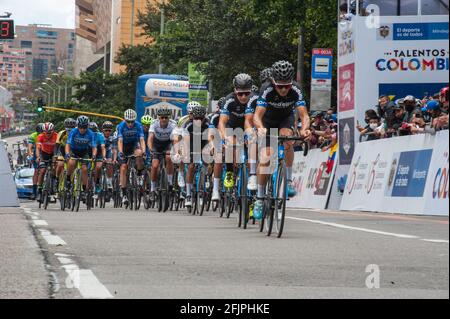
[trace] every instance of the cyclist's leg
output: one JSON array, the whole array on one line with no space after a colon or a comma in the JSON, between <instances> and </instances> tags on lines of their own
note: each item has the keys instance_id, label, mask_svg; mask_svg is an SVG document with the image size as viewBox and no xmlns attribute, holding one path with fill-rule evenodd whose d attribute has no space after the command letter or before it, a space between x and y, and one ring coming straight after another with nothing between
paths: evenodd
<instances>
[{"instance_id":1,"label":"cyclist's leg","mask_svg":"<svg viewBox=\"0 0 450 319\"><path fill-rule=\"evenodd\" d=\"M192 204L192 193L194 177L195 169L195 165L194 163L190 163L188 166L188 170L186 178L186 195L187 197L186 206L189 206L189 204Z\"/></svg>"},{"instance_id":2,"label":"cyclist's leg","mask_svg":"<svg viewBox=\"0 0 450 319\"><path fill-rule=\"evenodd\" d=\"M151 176L151 193L156 192L157 184L158 173L160 162L160 158L159 156L155 156L152 161Z\"/></svg>"},{"instance_id":3,"label":"cyclist's leg","mask_svg":"<svg viewBox=\"0 0 450 319\"><path fill-rule=\"evenodd\" d=\"M143 172L145 168L143 156L144 154L144 150L141 149L139 145L136 145L134 152L134 154L136 157L136 168L138 172L138 175L142 175Z\"/></svg>"},{"instance_id":4,"label":"cyclist's leg","mask_svg":"<svg viewBox=\"0 0 450 319\"><path fill-rule=\"evenodd\" d=\"M292 185L292 169L295 155L294 150L294 141L289 141L284 143L285 151L286 165L286 169L288 184L288 194L290 198L296 195L296 191ZM293 115L281 122L279 127L281 136L294 136L294 130L293 130L295 119Z\"/></svg>"},{"instance_id":5,"label":"cyclist's leg","mask_svg":"<svg viewBox=\"0 0 450 319\"><path fill-rule=\"evenodd\" d=\"M173 186L174 165L173 163L170 155L167 155L166 158L166 162L167 176L168 184L169 186Z\"/></svg>"}]
</instances>

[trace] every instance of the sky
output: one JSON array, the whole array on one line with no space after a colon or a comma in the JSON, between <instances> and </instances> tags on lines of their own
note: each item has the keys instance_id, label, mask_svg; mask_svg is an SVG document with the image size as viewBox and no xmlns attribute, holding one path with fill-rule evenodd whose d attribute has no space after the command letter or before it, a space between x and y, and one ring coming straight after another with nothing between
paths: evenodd
<instances>
[{"instance_id":1,"label":"sky","mask_svg":"<svg viewBox=\"0 0 450 319\"><path fill-rule=\"evenodd\" d=\"M75 0L0 0L0 16L5 14L3 12L9 12L13 13L11 17L14 21L15 25L25 25L37 23L38 24L51 24L53 27L75 29Z\"/></svg>"}]
</instances>

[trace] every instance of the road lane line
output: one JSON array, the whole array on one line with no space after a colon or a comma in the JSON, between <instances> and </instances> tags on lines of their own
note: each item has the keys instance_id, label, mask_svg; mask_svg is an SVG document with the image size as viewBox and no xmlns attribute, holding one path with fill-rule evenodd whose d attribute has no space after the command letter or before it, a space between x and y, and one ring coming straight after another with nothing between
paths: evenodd
<instances>
[{"instance_id":1,"label":"road lane line","mask_svg":"<svg viewBox=\"0 0 450 319\"><path fill-rule=\"evenodd\" d=\"M65 241L60 238L59 236L53 235L48 231L46 230L40 230L42 236L46 241L49 245L62 246L67 245Z\"/></svg>"},{"instance_id":2,"label":"road lane line","mask_svg":"<svg viewBox=\"0 0 450 319\"><path fill-rule=\"evenodd\" d=\"M365 228L355 227L350 226L341 224L325 222L317 220L306 219L294 217L287 217L285 218L301 221L309 222L313 223L318 224L335 227L337 228L353 230L360 231L377 234L382 235L391 236L399 238L410 239L419 239L419 237L417 236L401 234L387 232L369 229Z\"/></svg>"},{"instance_id":3,"label":"road lane line","mask_svg":"<svg viewBox=\"0 0 450 319\"><path fill-rule=\"evenodd\" d=\"M449 240L432 239L431 239L420 239L423 241L437 243L445 243L449 244Z\"/></svg>"},{"instance_id":4,"label":"road lane line","mask_svg":"<svg viewBox=\"0 0 450 319\"><path fill-rule=\"evenodd\" d=\"M35 226L48 226L48 223L44 220L33 220L34 227Z\"/></svg>"},{"instance_id":5,"label":"road lane line","mask_svg":"<svg viewBox=\"0 0 450 319\"><path fill-rule=\"evenodd\" d=\"M81 269L75 264L68 265L62 266L66 271L69 277L68 278L73 286L72 288L78 289L83 298L94 299L103 299L114 298L108 290L98 279L91 270L87 269Z\"/></svg>"}]
</instances>

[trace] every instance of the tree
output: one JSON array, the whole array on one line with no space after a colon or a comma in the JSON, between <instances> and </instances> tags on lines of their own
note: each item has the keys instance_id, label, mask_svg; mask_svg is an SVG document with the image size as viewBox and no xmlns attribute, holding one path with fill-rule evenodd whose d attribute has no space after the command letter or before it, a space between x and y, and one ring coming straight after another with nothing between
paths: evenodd
<instances>
[{"instance_id":1,"label":"tree","mask_svg":"<svg viewBox=\"0 0 450 319\"><path fill-rule=\"evenodd\" d=\"M246 72L257 78L261 69L271 65L277 60L286 59L294 63L297 59L298 31L300 24L305 31L306 71L306 80L305 87L309 87L310 75L310 53L313 47L330 47L336 50L337 44L337 5L335 0L323 0L319 1L309 0L251 0L247 1L235 0L195 0L187 2L182 0L173 0L166 4L149 3L146 11L139 14L139 24L145 29L145 34L155 40L154 44L146 48L148 56L152 57L154 65L161 63L165 64L165 73L187 74L187 62L208 62L208 66L204 71L215 84L214 98L227 94L231 89L231 81L234 75L240 72ZM163 7L167 21L164 35L160 35L160 11ZM136 60L130 65L136 70ZM132 56L131 51L122 54Z\"/></svg>"}]
</instances>

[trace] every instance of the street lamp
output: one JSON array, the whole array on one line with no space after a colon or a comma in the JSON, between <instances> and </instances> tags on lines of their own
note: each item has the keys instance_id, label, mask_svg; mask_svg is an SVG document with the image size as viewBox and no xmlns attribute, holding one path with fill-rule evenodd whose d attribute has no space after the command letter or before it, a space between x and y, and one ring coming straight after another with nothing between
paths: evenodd
<instances>
[{"instance_id":1,"label":"street lamp","mask_svg":"<svg viewBox=\"0 0 450 319\"><path fill-rule=\"evenodd\" d=\"M53 105L57 104L56 103L56 89L52 87L52 86L45 82L42 82L42 85L45 85L49 87L53 92Z\"/></svg>"},{"instance_id":2,"label":"street lamp","mask_svg":"<svg viewBox=\"0 0 450 319\"><path fill-rule=\"evenodd\" d=\"M65 97L64 102L67 102L67 96L68 86L68 82L66 82L63 78L62 74L54 73L51 75L57 78L64 83L65 87ZM63 70L65 69L63 68L62 68ZM60 69L59 67L58 70Z\"/></svg>"},{"instance_id":3,"label":"street lamp","mask_svg":"<svg viewBox=\"0 0 450 319\"><path fill-rule=\"evenodd\" d=\"M59 84L54 81L50 78L48 78L50 77L46 78L46 80L51 82L51 83L55 84L56 88L57 86L58 92L58 103L61 103L61 95L60 88Z\"/></svg>"},{"instance_id":4,"label":"street lamp","mask_svg":"<svg viewBox=\"0 0 450 319\"><path fill-rule=\"evenodd\" d=\"M41 87L40 86L37 90L42 92L46 95L48 103L50 103L51 99L51 94L50 92L46 90Z\"/></svg>"}]
</instances>

